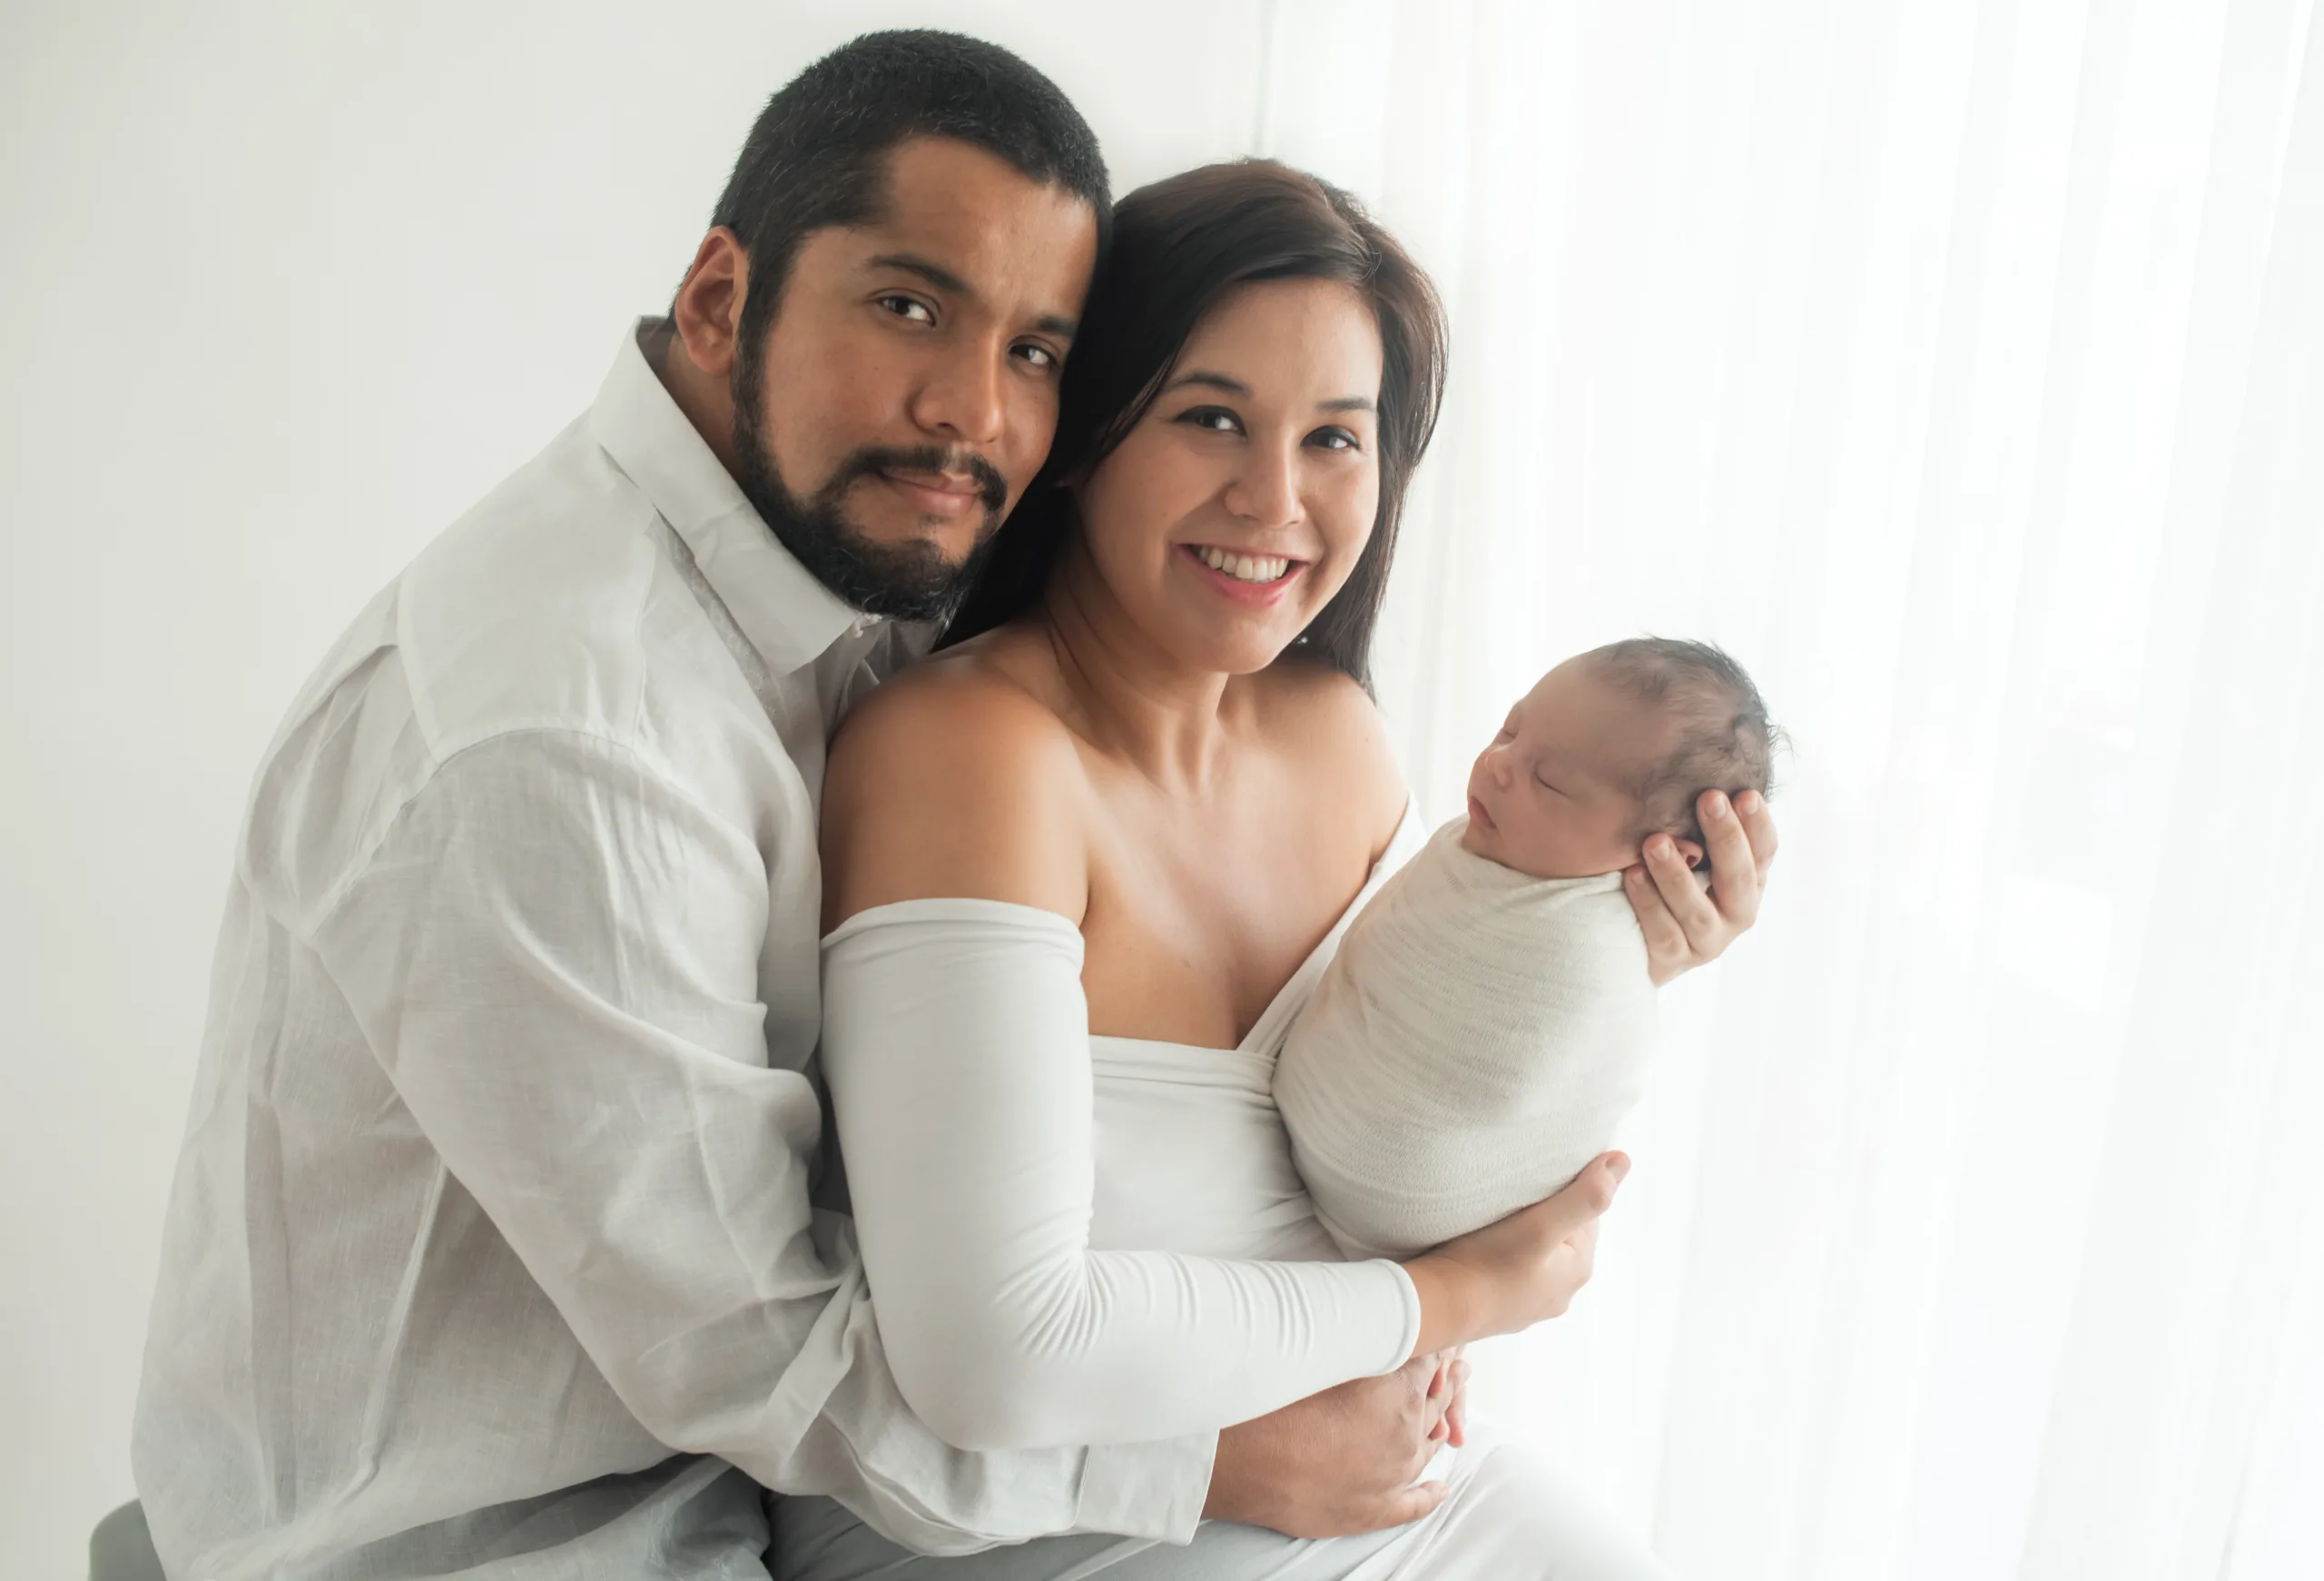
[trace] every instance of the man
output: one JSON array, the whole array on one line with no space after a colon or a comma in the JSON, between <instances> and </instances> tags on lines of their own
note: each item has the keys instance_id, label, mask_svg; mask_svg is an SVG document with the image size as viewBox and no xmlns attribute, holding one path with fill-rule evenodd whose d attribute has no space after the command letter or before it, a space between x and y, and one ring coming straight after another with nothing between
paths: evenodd
<instances>
[{"instance_id":1,"label":"man","mask_svg":"<svg viewBox=\"0 0 2324 1581\"><path fill-rule=\"evenodd\" d=\"M759 1487L833 1493L900 1542L950 1552L1076 1529L1184 1540L1206 1512L1320 1535L1408 1520L1435 1497L1410 1485L1444 1408L1427 1366L1354 1385L1219 1436L1145 1446L974 1456L937 1441L896 1394L845 1222L808 1206L820 1109L808 1069L818 1030L816 806L827 736L852 700L908 654L908 627L943 612L1049 448L1061 363L1108 223L1106 173L1088 129L1050 83L1000 49L913 32L860 38L776 94L753 132L669 317L627 337L592 410L424 553L364 611L294 706L256 776L217 958L209 1025L169 1218L133 1440L136 1476L159 1552L179 1576L724 1576L757 1573L767 1531Z\"/></svg>"}]
</instances>

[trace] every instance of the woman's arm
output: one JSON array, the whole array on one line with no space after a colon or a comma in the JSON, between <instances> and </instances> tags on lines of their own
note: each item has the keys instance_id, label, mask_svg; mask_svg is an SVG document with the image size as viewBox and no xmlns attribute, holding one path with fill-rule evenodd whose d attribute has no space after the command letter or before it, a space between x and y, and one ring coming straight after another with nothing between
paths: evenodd
<instances>
[{"instance_id":1,"label":"woman's arm","mask_svg":"<svg viewBox=\"0 0 2324 1581\"><path fill-rule=\"evenodd\" d=\"M1078 754L1045 709L986 680L937 674L875 697L836 744L826 789L825 865L832 935L825 942L823 1065L830 1082L872 1302L898 1387L938 1435L965 1448L1107 1443L1166 1438L1256 1417L1348 1378L1393 1371L1412 1354L1421 1318L1412 1281L1394 1263L1266 1263L1149 1252L1091 1251L1092 1081L1078 921L1087 903Z\"/></svg>"}]
</instances>

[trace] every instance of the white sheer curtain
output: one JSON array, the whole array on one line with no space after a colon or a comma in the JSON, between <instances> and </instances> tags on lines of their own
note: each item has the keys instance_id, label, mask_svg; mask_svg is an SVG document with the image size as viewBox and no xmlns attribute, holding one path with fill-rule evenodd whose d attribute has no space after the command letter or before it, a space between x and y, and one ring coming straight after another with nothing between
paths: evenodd
<instances>
[{"instance_id":1,"label":"white sheer curtain","mask_svg":"<svg viewBox=\"0 0 2324 1581\"><path fill-rule=\"evenodd\" d=\"M1441 817L1506 702L1557 657L1639 630L1716 638L1752 667L1798 751L1777 805L1786 844L1763 927L1727 963L1667 995L1665 1053L1593 1288L1574 1315L1486 1359L1504 1414L1644 1522L1681 1573L1700 1577L2316 1578L2324 1565L2324 38L2307 0L1683 0L1461 5L1277 0L1266 9L1256 147L1351 184L1413 244L1447 290L1457 330L1452 398L1407 530L1380 679L1428 810Z\"/></svg>"}]
</instances>

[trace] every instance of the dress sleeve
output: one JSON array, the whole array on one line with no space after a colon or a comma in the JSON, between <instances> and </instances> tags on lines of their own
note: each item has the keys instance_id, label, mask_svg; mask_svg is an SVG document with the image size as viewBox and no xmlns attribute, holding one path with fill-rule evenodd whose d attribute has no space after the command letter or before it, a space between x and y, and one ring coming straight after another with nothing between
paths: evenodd
<instances>
[{"instance_id":1,"label":"dress sleeve","mask_svg":"<svg viewBox=\"0 0 2324 1581\"><path fill-rule=\"evenodd\" d=\"M832 1094L864 1264L895 1380L919 1416L951 1444L980 1448L1162 1439L1248 1419L1350 1378L1389 1371L1406 1360L1419 1328L1418 1297L1398 1264L1242 1261L1161 1251L1092 1251L1093 1080L1078 931L1060 915L1013 904L957 898L904 902L863 912L823 942L823 1062Z\"/></svg>"}]
</instances>

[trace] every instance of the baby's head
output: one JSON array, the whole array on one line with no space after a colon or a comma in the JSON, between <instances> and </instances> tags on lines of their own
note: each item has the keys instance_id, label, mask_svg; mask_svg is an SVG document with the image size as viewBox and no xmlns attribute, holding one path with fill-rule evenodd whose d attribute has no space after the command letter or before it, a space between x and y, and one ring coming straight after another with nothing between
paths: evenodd
<instances>
[{"instance_id":1,"label":"baby's head","mask_svg":"<svg viewBox=\"0 0 2324 1581\"><path fill-rule=\"evenodd\" d=\"M1643 840L1655 832L1669 833L1692 865L1705 859L1695 803L1708 790L1768 792L1776 732L1755 685L1738 665L1714 646L1670 639L1640 638L1612 644L1567 660L1550 672L1513 708L1500 733L1477 759L1470 777L1465 849L1535 877L1577 877L1613 872L1637 861Z\"/></svg>"}]
</instances>

